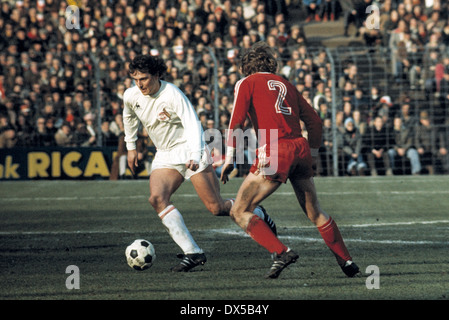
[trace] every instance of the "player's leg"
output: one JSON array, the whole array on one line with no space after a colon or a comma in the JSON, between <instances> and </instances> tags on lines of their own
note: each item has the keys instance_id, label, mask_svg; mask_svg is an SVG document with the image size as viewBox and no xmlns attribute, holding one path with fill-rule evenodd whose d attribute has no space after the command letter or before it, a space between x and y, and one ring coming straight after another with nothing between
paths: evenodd
<instances>
[{"instance_id":1,"label":"player's leg","mask_svg":"<svg viewBox=\"0 0 449 320\"><path fill-rule=\"evenodd\" d=\"M210 165L200 172L196 173L190 177L190 179L199 197L209 211L216 216L229 216L231 208L236 200L234 199L223 199L220 193L220 186L219 181L212 167ZM251 211L264 220L269 226L272 231L276 234L276 226L274 222L262 206L257 206Z\"/></svg>"},{"instance_id":2,"label":"player's leg","mask_svg":"<svg viewBox=\"0 0 449 320\"><path fill-rule=\"evenodd\" d=\"M183 183L184 179L178 171L174 169L164 168L152 170L149 180L150 196L149 201L157 213L162 211L171 204L170 199L172 195L180 186Z\"/></svg>"},{"instance_id":3,"label":"player's leg","mask_svg":"<svg viewBox=\"0 0 449 320\"><path fill-rule=\"evenodd\" d=\"M279 253L284 252L287 248L279 240L274 233L269 227L266 222L253 212L256 207L267 197L273 193L280 185L280 183L264 179L262 175L256 175L250 172L243 182L238 192L233 206L230 213L233 220L247 233L257 242L267 249L271 253Z\"/></svg>"},{"instance_id":4,"label":"player's leg","mask_svg":"<svg viewBox=\"0 0 449 320\"><path fill-rule=\"evenodd\" d=\"M277 278L283 270L290 264L296 262L298 255L291 250L281 242L266 223L251 211L262 201L279 188L281 182L268 180L261 175L257 175L250 173L242 184L237 195L234 206L231 209L231 216L238 225L254 240L274 255L274 261L272 266L266 277L273 278Z\"/></svg>"},{"instance_id":5,"label":"player's leg","mask_svg":"<svg viewBox=\"0 0 449 320\"><path fill-rule=\"evenodd\" d=\"M313 177L306 179L290 179L299 203L307 216L317 228L326 244L336 257L338 263L345 274L351 277L358 273L358 267L354 264L336 223L327 213L322 210L319 203L313 178Z\"/></svg>"},{"instance_id":6,"label":"player's leg","mask_svg":"<svg viewBox=\"0 0 449 320\"><path fill-rule=\"evenodd\" d=\"M302 208L304 212L311 222L315 224L317 227L327 222L329 218L329 216L326 212L321 209L317 196L316 189L314 183L313 178L306 179L290 179L293 188L298 201Z\"/></svg>"},{"instance_id":7,"label":"player's leg","mask_svg":"<svg viewBox=\"0 0 449 320\"><path fill-rule=\"evenodd\" d=\"M149 182L150 188L150 196L149 201L158 214L163 224L171 237L183 252L183 258L182 263L171 270L176 271L187 271L199 264L204 264L206 260L202 249L197 245L185 224L182 216L178 209L170 202L171 195L177 190L184 180L181 174L176 169L163 168L152 171Z\"/></svg>"},{"instance_id":8,"label":"player's leg","mask_svg":"<svg viewBox=\"0 0 449 320\"><path fill-rule=\"evenodd\" d=\"M210 165L200 172L193 174L190 179L199 197L206 207L213 215L218 216L228 216L232 205L232 202L229 200L225 200L221 197L220 192L220 188L218 179L211 165Z\"/></svg>"},{"instance_id":9,"label":"player's leg","mask_svg":"<svg viewBox=\"0 0 449 320\"><path fill-rule=\"evenodd\" d=\"M246 230L250 221L253 217L253 209L266 198L279 188L280 182L268 180L261 175L256 175L250 172L241 185L237 194L234 205L231 209L231 216L236 223L244 230Z\"/></svg>"}]
</instances>

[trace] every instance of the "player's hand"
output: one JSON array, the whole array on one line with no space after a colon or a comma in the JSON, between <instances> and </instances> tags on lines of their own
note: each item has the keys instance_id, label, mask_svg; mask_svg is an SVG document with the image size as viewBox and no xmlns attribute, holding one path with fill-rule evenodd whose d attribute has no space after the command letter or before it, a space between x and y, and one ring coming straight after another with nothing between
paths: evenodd
<instances>
[{"instance_id":1,"label":"player's hand","mask_svg":"<svg viewBox=\"0 0 449 320\"><path fill-rule=\"evenodd\" d=\"M138 166L138 155L137 150L130 150L129 149L127 158L128 166L130 169L133 175L135 175L136 169Z\"/></svg>"},{"instance_id":2,"label":"player's hand","mask_svg":"<svg viewBox=\"0 0 449 320\"><path fill-rule=\"evenodd\" d=\"M224 185L227 181L229 181L229 177L228 176L230 173L234 168L234 164L232 162L230 163L225 163L223 166L220 179Z\"/></svg>"},{"instance_id":3,"label":"player's hand","mask_svg":"<svg viewBox=\"0 0 449 320\"><path fill-rule=\"evenodd\" d=\"M192 170L192 171L196 171L199 167L199 164L193 160L190 160L190 161L186 163L186 168Z\"/></svg>"}]
</instances>

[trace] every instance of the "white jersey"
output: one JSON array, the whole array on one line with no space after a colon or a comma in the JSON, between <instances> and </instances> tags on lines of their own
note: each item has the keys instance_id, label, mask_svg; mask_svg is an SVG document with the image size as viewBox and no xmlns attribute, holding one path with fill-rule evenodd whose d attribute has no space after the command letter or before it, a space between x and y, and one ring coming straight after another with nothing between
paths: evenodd
<instances>
[{"instance_id":1,"label":"white jersey","mask_svg":"<svg viewBox=\"0 0 449 320\"><path fill-rule=\"evenodd\" d=\"M145 127L152 141L157 149L156 157L170 164L184 164L190 160L200 162L205 146L202 127L197 115L191 103L182 91L172 83L161 80L161 87L155 96L143 95L137 85L126 90L124 94L124 103L123 118L125 133L125 140L128 151L136 149L136 144L139 122Z\"/></svg>"}]
</instances>

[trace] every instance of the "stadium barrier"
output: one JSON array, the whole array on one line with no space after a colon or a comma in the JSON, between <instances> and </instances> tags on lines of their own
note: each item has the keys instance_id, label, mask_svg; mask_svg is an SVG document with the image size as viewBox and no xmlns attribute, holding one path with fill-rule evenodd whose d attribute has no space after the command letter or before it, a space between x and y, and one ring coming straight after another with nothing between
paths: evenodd
<instances>
[{"instance_id":1,"label":"stadium barrier","mask_svg":"<svg viewBox=\"0 0 449 320\"><path fill-rule=\"evenodd\" d=\"M50 180L63 179L84 180L107 179L111 177L112 166L117 154L117 149L113 147L71 148L53 147L37 148L18 148L0 149L0 180L24 180L43 179ZM148 177L148 171L145 166L142 166L142 170L138 173L137 177ZM151 161L155 153L154 147L148 147L148 160ZM132 177L131 172L127 168L125 176Z\"/></svg>"}]
</instances>

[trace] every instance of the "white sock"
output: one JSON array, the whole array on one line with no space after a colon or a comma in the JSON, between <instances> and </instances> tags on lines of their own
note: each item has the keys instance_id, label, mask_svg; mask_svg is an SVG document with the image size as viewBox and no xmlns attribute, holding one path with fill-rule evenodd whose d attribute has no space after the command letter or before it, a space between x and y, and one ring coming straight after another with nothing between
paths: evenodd
<instances>
[{"instance_id":1,"label":"white sock","mask_svg":"<svg viewBox=\"0 0 449 320\"><path fill-rule=\"evenodd\" d=\"M185 225L183 218L179 211L172 205L170 205L158 214L163 224L166 228L168 232L171 237L175 242L182 250L184 254L203 253L203 251L196 243Z\"/></svg>"}]
</instances>

